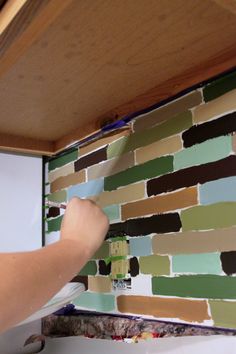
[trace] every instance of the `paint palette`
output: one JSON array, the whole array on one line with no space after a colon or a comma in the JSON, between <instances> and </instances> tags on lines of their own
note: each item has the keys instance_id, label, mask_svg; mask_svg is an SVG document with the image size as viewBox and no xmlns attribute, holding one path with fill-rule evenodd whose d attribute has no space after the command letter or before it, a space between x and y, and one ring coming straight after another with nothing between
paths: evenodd
<instances>
[{"instance_id":1,"label":"paint palette","mask_svg":"<svg viewBox=\"0 0 236 354\"><path fill-rule=\"evenodd\" d=\"M77 297L78 297L80 293L82 293L85 289L84 285L80 283L70 283L65 286L47 303L38 311L32 315L22 322L20 322L17 326L31 322L39 319L44 317L57 311L67 304L69 303Z\"/></svg>"}]
</instances>

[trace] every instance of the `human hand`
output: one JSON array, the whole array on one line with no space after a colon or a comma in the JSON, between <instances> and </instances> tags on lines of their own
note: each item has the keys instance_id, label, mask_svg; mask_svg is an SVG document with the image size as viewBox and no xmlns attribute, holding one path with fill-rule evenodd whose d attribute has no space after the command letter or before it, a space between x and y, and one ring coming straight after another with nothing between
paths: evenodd
<instances>
[{"instance_id":1,"label":"human hand","mask_svg":"<svg viewBox=\"0 0 236 354\"><path fill-rule=\"evenodd\" d=\"M81 199L74 197L67 205L65 213L63 219L61 229L61 240L70 240L75 241L80 249L82 247L88 259L92 257L92 256L100 246L103 241L108 230L109 224L108 218L100 208L93 202L89 200Z\"/></svg>"}]
</instances>

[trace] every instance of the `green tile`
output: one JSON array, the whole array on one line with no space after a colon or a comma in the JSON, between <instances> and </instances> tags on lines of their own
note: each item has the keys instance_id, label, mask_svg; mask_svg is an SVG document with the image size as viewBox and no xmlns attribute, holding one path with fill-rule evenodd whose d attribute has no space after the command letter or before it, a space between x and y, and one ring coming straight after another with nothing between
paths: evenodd
<instances>
[{"instance_id":1,"label":"green tile","mask_svg":"<svg viewBox=\"0 0 236 354\"><path fill-rule=\"evenodd\" d=\"M236 328L236 302L230 301L218 301L210 300L209 302L211 315L215 326L221 327Z\"/></svg>"},{"instance_id":2,"label":"green tile","mask_svg":"<svg viewBox=\"0 0 236 354\"><path fill-rule=\"evenodd\" d=\"M63 215L53 219L47 220L48 228L48 232L59 231L61 227L61 223L62 221Z\"/></svg>"},{"instance_id":3,"label":"green tile","mask_svg":"<svg viewBox=\"0 0 236 354\"><path fill-rule=\"evenodd\" d=\"M202 254L179 255L174 255L172 258L172 271L175 273L185 273L208 274L221 274L222 272L220 257L219 253L200 253Z\"/></svg>"},{"instance_id":4,"label":"green tile","mask_svg":"<svg viewBox=\"0 0 236 354\"><path fill-rule=\"evenodd\" d=\"M139 147L142 147L150 144L156 141L163 139L167 137L181 132L191 127L192 125L192 116L191 111L187 111L177 115L170 120L146 130L132 134L128 137L125 137L109 145L107 152L109 158L115 157L125 153L129 151L132 151Z\"/></svg>"},{"instance_id":5,"label":"green tile","mask_svg":"<svg viewBox=\"0 0 236 354\"><path fill-rule=\"evenodd\" d=\"M97 265L95 261L88 261L85 265L81 270L79 273L79 275L84 275L82 276L91 275L96 275L97 271Z\"/></svg>"},{"instance_id":6,"label":"green tile","mask_svg":"<svg viewBox=\"0 0 236 354\"><path fill-rule=\"evenodd\" d=\"M108 257L109 257L109 243L105 241L93 256L92 258L95 259L104 259Z\"/></svg>"},{"instance_id":7,"label":"green tile","mask_svg":"<svg viewBox=\"0 0 236 354\"><path fill-rule=\"evenodd\" d=\"M57 192L56 192L48 195L47 198L50 202L51 201L59 203L64 202L67 200L67 195L66 190L62 190Z\"/></svg>"},{"instance_id":8,"label":"green tile","mask_svg":"<svg viewBox=\"0 0 236 354\"><path fill-rule=\"evenodd\" d=\"M51 171L55 169L63 166L69 163L70 162L77 160L78 156L78 149L75 149L69 153L65 154L54 159L49 162L48 167L49 171Z\"/></svg>"},{"instance_id":9,"label":"green tile","mask_svg":"<svg viewBox=\"0 0 236 354\"><path fill-rule=\"evenodd\" d=\"M199 298L220 299L236 299L236 277L223 276L217 275L183 275L175 277L152 277L152 291L154 295L163 295L168 296L187 297Z\"/></svg>"},{"instance_id":10,"label":"green tile","mask_svg":"<svg viewBox=\"0 0 236 354\"><path fill-rule=\"evenodd\" d=\"M184 231L195 230L205 230L222 228L231 226L236 225L236 202L225 202L204 206L198 206L187 209L181 212L182 229Z\"/></svg>"},{"instance_id":11,"label":"green tile","mask_svg":"<svg viewBox=\"0 0 236 354\"><path fill-rule=\"evenodd\" d=\"M169 275L170 273L170 261L168 256L163 256L151 255L149 256L143 256L139 258L140 273L146 274L159 275Z\"/></svg>"},{"instance_id":12,"label":"green tile","mask_svg":"<svg viewBox=\"0 0 236 354\"><path fill-rule=\"evenodd\" d=\"M116 174L112 176L106 177L104 181L104 190L109 191L113 190L121 186L124 186L138 181L147 179L162 175L173 171L173 156L167 156L158 158L152 160L140 165L132 167L126 170Z\"/></svg>"},{"instance_id":13,"label":"green tile","mask_svg":"<svg viewBox=\"0 0 236 354\"><path fill-rule=\"evenodd\" d=\"M229 134L229 136L223 136L208 140L200 144L197 144L189 148L187 148L179 152L174 155L174 170L177 170L189 167L203 164L219 160L227 156L231 153L232 149L232 138Z\"/></svg>"},{"instance_id":14,"label":"green tile","mask_svg":"<svg viewBox=\"0 0 236 354\"><path fill-rule=\"evenodd\" d=\"M116 220L120 220L120 209L119 205L110 205L112 206L108 206L104 208L103 209L104 213L108 216L110 222L111 221Z\"/></svg>"},{"instance_id":15,"label":"green tile","mask_svg":"<svg viewBox=\"0 0 236 354\"><path fill-rule=\"evenodd\" d=\"M99 312L108 312L114 310L115 310L115 295L96 293L92 293L85 291L87 292L82 293L79 297L74 300L73 299L73 304L77 306L98 311Z\"/></svg>"},{"instance_id":16,"label":"green tile","mask_svg":"<svg viewBox=\"0 0 236 354\"><path fill-rule=\"evenodd\" d=\"M203 94L205 102L207 102L216 98L236 88L236 72L234 72L228 75L227 75L215 81L214 81L208 85L203 89Z\"/></svg>"}]
</instances>

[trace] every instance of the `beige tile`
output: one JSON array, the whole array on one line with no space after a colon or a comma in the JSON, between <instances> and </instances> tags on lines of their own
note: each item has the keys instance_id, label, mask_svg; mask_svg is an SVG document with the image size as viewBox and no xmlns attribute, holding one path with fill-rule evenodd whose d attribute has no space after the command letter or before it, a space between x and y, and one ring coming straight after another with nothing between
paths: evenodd
<instances>
[{"instance_id":1,"label":"beige tile","mask_svg":"<svg viewBox=\"0 0 236 354\"><path fill-rule=\"evenodd\" d=\"M104 137L80 148L79 151L79 157L80 157L89 153L118 139L124 136L128 136L130 133L130 128L126 128L128 129L125 129L120 132L114 134L114 133Z\"/></svg>"},{"instance_id":2,"label":"beige tile","mask_svg":"<svg viewBox=\"0 0 236 354\"><path fill-rule=\"evenodd\" d=\"M95 201L102 207L104 207L110 205L119 204L127 202L141 199L145 197L145 186L144 182L140 182L138 183L132 184L118 189L110 192L104 192L97 196L91 197L88 198L91 199Z\"/></svg>"},{"instance_id":3,"label":"beige tile","mask_svg":"<svg viewBox=\"0 0 236 354\"><path fill-rule=\"evenodd\" d=\"M64 166L52 171L48 173L48 179L49 183L51 183L58 178L64 176L68 175L74 172L74 162L73 162Z\"/></svg>"},{"instance_id":4,"label":"beige tile","mask_svg":"<svg viewBox=\"0 0 236 354\"><path fill-rule=\"evenodd\" d=\"M221 229L209 231L199 232L195 231L189 232L177 233L161 236L163 235L157 235L152 238L153 251L154 254L163 255L189 254L194 253L206 253L215 252L236 251L236 228L229 228L227 229Z\"/></svg>"},{"instance_id":5,"label":"beige tile","mask_svg":"<svg viewBox=\"0 0 236 354\"><path fill-rule=\"evenodd\" d=\"M63 189L69 186L85 182L86 181L86 177L85 170L83 170L78 172L70 174L69 175L60 177L52 182L50 186L50 189L51 193L55 192L55 191Z\"/></svg>"},{"instance_id":6,"label":"beige tile","mask_svg":"<svg viewBox=\"0 0 236 354\"><path fill-rule=\"evenodd\" d=\"M92 277L94 276L89 276L88 279L88 288L90 291L106 293L111 291L112 289L112 284L111 279L107 276L98 276Z\"/></svg>"},{"instance_id":7,"label":"beige tile","mask_svg":"<svg viewBox=\"0 0 236 354\"><path fill-rule=\"evenodd\" d=\"M126 154L101 163L90 167L87 171L88 176L88 180L96 179L98 178L112 175L124 170L128 169L130 167L134 166L134 152L130 152Z\"/></svg>"},{"instance_id":8,"label":"beige tile","mask_svg":"<svg viewBox=\"0 0 236 354\"><path fill-rule=\"evenodd\" d=\"M202 101L202 96L200 91L195 91L178 99L166 105L148 113L143 116L139 118L135 121L133 126L135 131L141 131L146 128L153 126L159 123L169 119L180 113L181 113L189 109L199 105Z\"/></svg>"},{"instance_id":9,"label":"beige tile","mask_svg":"<svg viewBox=\"0 0 236 354\"><path fill-rule=\"evenodd\" d=\"M181 137L179 135L175 135L166 139L161 140L142 148L138 149L135 151L136 157L136 164L140 164L145 162L156 158L161 156L174 153L182 149L183 144L182 143Z\"/></svg>"},{"instance_id":10,"label":"beige tile","mask_svg":"<svg viewBox=\"0 0 236 354\"><path fill-rule=\"evenodd\" d=\"M166 212L184 208L198 204L198 193L196 187L189 187L191 188L186 188L177 192L169 193L162 195L123 205L121 207L122 220L124 220L135 217L149 215L158 214Z\"/></svg>"},{"instance_id":11,"label":"beige tile","mask_svg":"<svg viewBox=\"0 0 236 354\"><path fill-rule=\"evenodd\" d=\"M193 110L193 122L196 123L201 123L209 120L215 117L217 117L223 115L232 111L236 111L236 89L235 89L209 102L204 104L197 107Z\"/></svg>"}]
</instances>

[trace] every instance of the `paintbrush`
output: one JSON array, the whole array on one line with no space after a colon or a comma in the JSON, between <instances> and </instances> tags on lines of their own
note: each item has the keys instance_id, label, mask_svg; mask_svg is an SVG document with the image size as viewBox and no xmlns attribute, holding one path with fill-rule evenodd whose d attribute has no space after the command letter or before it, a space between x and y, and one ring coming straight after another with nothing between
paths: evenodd
<instances>
[{"instance_id":1,"label":"paintbrush","mask_svg":"<svg viewBox=\"0 0 236 354\"><path fill-rule=\"evenodd\" d=\"M66 209L66 204L58 203L51 201L46 201L45 203L47 207L56 207L62 209Z\"/></svg>"}]
</instances>

